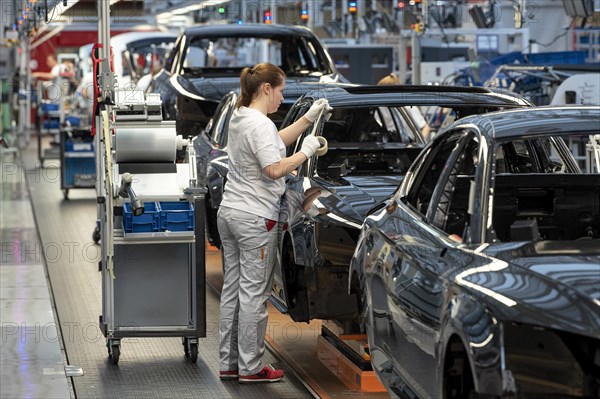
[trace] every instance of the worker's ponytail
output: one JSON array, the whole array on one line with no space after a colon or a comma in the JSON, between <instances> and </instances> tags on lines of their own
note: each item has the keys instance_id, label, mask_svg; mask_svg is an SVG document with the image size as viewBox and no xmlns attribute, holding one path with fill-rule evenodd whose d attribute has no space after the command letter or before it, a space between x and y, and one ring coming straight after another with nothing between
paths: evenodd
<instances>
[{"instance_id":1,"label":"worker's ponytail","mask_svg":"<svg viewBox=\"0 0 600 399\"><path fill-rule=\"evenodd\" d=\"M267 63L260 63L251 68L244 68L240 76L240 95L236 104L236 108L243 106L249 106L263 83L268 83L275 87L282 85L285 80L285 74L281 68L273 64Z\"/></svg>"}]
</instances>

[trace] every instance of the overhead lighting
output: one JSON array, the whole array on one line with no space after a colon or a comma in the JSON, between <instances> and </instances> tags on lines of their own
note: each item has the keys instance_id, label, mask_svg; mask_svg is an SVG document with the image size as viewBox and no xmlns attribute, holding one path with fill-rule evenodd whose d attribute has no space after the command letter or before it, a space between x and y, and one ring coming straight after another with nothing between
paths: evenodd
<instances>
[{"instance_id":1,"label":"overhead lighting","mask_svg":"<svg viewBox=\"0 0 600 399\"><path fill-rule=\"evenodd\" d=\"M71 8L77 4L80 0L68 0L65 2L62 0L58 0L55 4L51 11L49 11L48 16L48 22L55 22L59 21L62 16ZM109 5L111 6L122 0L110 0ZM34 3L38 1L36 0Z\"/></svg>"},{"instance_id":2,"label":"overhead lighting","mask_svg":"<svg viewBox=\"0 0 600 399\"><path fill-rule=\"evenodd\" d=\"M54 7L52 9L48 14L48 22L58 22L62 15L76 4L77 4L79 0L69 0L65 2L61 0L56 2Z\"/></svg>"},{"instance_id":3,"label":"overhead lighting","mask_svg":"<svg viewBox=\"0 0 600 399\"><path fill-rule=\"evenodd\" d=\"M175 15L179 15L186 14L190 12L201 10L205 7L215 6L216 7L220 7L227 3L228 3L232 0L217 0L219 1L197 2L198 1L184 3L184 4L175 8L169 9L166 11Z\"/></svg>"}]
</instances>

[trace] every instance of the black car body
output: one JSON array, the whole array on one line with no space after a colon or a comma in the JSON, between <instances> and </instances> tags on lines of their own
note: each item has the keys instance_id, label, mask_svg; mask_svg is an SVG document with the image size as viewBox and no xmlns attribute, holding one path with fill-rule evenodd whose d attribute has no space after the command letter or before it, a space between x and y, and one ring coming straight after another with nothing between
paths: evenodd
<instances>
[{"instance_id":1,"label":"black car body","mask_svg":"<svg viewBox=\"0 0 600 399\"><path fill-rule=\"evenodd\" d=\"M345 80L336 70L329 56L315 35L308 28L285 25L244 24L228 24L191 27L185 30L179 38L164 68L155 76L151 90L161 94L164 119L177 120L177 127L180 134L197 135L202 131L215 111L219 102L225 94L238 88L240 73L244 67L250 67L260 62L270 62L280 66L286 74L288 82L320 82L325 83Z\"/></svg>"},{"instance_id":2,"label":"black car body","mask_svg":"<svg viewBox=\"0 0 600 399\"><path fill-rule=\"evenodd\" d=\"M438 136L425 148L394 195L366 218L351 265L350 290L361 297L361 321L367 333L373 367L392 395L411 398L489 398L510 397L535 398L600 397L600 174L583 174L561 136L582 137L600 133L600 107L578 107L520 109L462 119Z\"/></svg>"},{"instance_id":3,"label":"black car body","mask_svg":"<svg viewBox=\"0 0 600 399\"><path fill-rule=\"evenodd\" d=\"M217 211L222 198L223 189L228 169L227 161L228 126L239 95L239 89L228 93L221 99L212 117L201 134L197 135L192 141L195 150L197 167L197 175L199 183L207 188L206 200L207 234L207 240L213 245L220 248L221 243L216 224ZM284 98L276 113L268 115L278 128L281 126L287 113L298 98L310 91L324 89L333 84L326 84L305 82L303 83L292 83L286 84L283 94Z\"/></svg>"},{"instance_id":4,"label":"black car body","mask_svg":"<svg viewBox=\"0 0 600 399\"><path fill-rule=\"evenodd\" d=\"M348 271L362 222L371 208L391 195L425 144L423 139L406 111L406 106L435 106L451 108L460 116L501 109L529 106L528 102L516 97L505 96L485 89L432 86L366 86L338 87L315 90L299 99L292 107L283 121L282 128L301 118L315 100L326 97L334 110L328 120L324 115L294 143L288 147L288 156L300 150L303 138L308 134L323 136L328 140L329 150L326 155L309 159L299 170L298 176L288 181L288 191L304 190L316 186L330 196L318 198L316 205L329 213L314 218L304 213L296 214L289 222L289 228L281 239L282 263L276 267L273 285L272 302L281 312L288 312L294 321L308 321L312 319L332 319L352 322L358 315L356 294L348 295ZM222 183L227 172L227 160L224 156L211 162L208 184L213 189L211 204L215 210L219 206Z\"/></svg>"}]
</instances>

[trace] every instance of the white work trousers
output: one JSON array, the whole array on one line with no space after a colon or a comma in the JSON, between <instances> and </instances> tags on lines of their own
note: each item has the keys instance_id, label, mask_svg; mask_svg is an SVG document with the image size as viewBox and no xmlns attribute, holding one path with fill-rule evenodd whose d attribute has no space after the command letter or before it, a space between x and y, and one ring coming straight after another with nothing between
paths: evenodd
<instances>
[{"instance_id":1,"label":"white work trousers","mask_svg":"<svg viewBox=\"0 0 600 399\"><path fill-rule=\"evenodd\" d=\"M263 370L262 359L265 349L264 341L266 332L268 315L267 302L270 295L273 272L277 256L278 231L281 227L281 223L275 223L264 218L242 211L222 206L218 212L218 227L222 245L224 282L221 294L219 331L220 331L220 371L239 370L239 375L251 375Z\"/></svg>"}]
</instances>

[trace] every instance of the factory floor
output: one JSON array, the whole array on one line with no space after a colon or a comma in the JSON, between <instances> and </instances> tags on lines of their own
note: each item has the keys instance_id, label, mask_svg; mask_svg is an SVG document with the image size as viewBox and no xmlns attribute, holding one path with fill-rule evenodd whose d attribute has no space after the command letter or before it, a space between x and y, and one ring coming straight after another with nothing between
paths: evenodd
<instances>
[{"instance_id":1,"label":"factory floor","mask_svg":"<svg viewBox=\"0 0 600 399\"><path fill-rule=\"evenodd\" d=\"M101 273L97 271L101 248L94 243L92 237L96 219L95 191L91 189L73 189L65 201L60 186L59 161L46 160L41 168L34 143L16 157L2 161L2 216L1 220L2 244L1 281L2 336L0 398L30 397L35 398L182 398L275 397L279 398L332 397L386 398L388 394L355 392L349 389L317 359L316 348L321 329L321 322L297 323L271 307L268 328L268 348L264 361L286 371L286 379L276 384L240 385L235 381L221 382L218 377L218 341L219 293L222 282L220 254L215 248L207 247L206 256L207 291L206 298L207 338L200 338L198 364L191 364L184 356L180 338L123 338L119 365L113 365L107 355L106 340L98 326L102 298ZM69 365L76 376L65 375L65 365Z\"/></svg>"}]
</instances>

